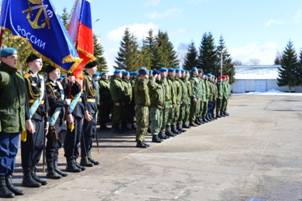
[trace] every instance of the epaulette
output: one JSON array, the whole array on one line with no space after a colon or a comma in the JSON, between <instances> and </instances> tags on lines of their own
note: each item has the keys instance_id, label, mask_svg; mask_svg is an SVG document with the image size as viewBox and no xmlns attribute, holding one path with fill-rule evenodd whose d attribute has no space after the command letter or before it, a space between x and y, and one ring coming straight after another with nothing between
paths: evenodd
<instances>
[{"instance_id":1,"label":"epaulette","mask_svg":"<svg viewBox=\"0 0 302 201\"><path fill-rule=\"evenodd\" d=\"M31 74L27 72L27 73L24 74L24 78L27 79L32 76L31 75Z\"/></svg>"}]
</instances>

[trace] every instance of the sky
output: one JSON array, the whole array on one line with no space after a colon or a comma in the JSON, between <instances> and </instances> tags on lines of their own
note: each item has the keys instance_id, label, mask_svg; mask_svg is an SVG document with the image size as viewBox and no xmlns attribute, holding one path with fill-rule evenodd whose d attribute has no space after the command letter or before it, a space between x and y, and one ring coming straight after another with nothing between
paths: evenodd
<instances>
[{"instance_id":1,"label":"sky","mask_svg":"<svg viewBox=\"0 0 302 201\"><path fill-rule=\"evenodd\" d=\"M178 53L179 58L183 58L186 52L189 43L193 42L199 48L202 36L206 32L211 32L215 38L217 44L220 36L223 36L227 47L232 56L233 60L238 60L245 64L258 64L269 65L273 63L277 53L283 51L289 40L293 41L295 47L297 51L302 50L302 0L296 0L279 1L273 0L162 0L125 0L121 1L113 0L107 1L95 0L91 0L92 9L93 27L94 33L99 37L104 49L107 62L110 68L113 66L124 31L127 26L140 42L147 34L148 30L153 29L155 33L159 30L167 31L175 49ZM67 8L69 12L72 8L74 0L51 0L58 13L62 13L63 8Z\"/></svg>"}]
</instances>

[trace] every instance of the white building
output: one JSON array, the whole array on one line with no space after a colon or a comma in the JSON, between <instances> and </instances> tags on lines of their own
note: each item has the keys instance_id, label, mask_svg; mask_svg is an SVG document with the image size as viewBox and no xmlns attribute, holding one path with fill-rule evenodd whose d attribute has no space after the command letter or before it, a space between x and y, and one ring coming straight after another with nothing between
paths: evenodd
<instances>
[{"instance_id":1,"label":"white building","mask_svg":"<svg viewBox=\"0 0 302 201\"><path fill-rule=\"evenodd\" d=\"M232 86L232 89L233 93L259 92L263 92L275 90L281 90L277 84L278 72L279 65L258 65L256 66L235 66L235 81Z\"/></svg>"}]
</instances>

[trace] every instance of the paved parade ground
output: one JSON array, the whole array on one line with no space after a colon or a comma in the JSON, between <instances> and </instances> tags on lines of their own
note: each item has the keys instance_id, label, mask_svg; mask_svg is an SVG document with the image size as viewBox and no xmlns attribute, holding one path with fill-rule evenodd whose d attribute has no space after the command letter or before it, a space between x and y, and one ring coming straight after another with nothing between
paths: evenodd
<instances>
[{"instance_id":1,"label":"paved parade ground","mask_svg":"<svg viewBox=\"0 0 302 201\"><path fill-rule=\"evenodd\" d=\"M210 123L189 130L185 133L159 144L151 144L150 149L141 149L135 148L134 133L120 135L109 133L101 133L101 148L93 148L95 158L100 159L101 165L89 169L81 173L72 175L57 181L49 181L47 186L36 189L25 189L25 196L14 200L47 201L51 200L62 201L88 201L92 200L115 201L215 201L302 201L302 104L301 97L296 96L233 96L229 107L230 117L219 119ZM17 170L15 181L20 182L20 166ZM65 168L64 163L60 167Z\"/></svg>"}]
</instances>

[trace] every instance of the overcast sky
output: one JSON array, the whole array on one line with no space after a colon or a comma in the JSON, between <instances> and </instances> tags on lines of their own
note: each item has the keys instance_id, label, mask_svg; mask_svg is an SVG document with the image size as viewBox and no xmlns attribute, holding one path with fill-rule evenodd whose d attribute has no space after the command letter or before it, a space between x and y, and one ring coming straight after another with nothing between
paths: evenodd
<instances>
[{"instance_id":1,"label":"overcast sky","mask_svg":"<svg viewBox=\"0 0 302 201\"><path fill-rule=\"evenodd\" d=\"M101 42L105 51L105 56L109 65L112 66L125 28L129 27L131 32L141 41L146 35L149 29L167 31L180 57L185 53L188 44L192 41L199 47L202 36L204 32L211 32L218 41L220 34L224 37L227 46L234 60L239 60L246 64L250 64L257 59L260 64L272 64L276 55L277 51L282 51L289 40L293 41L298 52L302 49L302 0L296 0L279 1L273 0L125 0L121 1L113 0L108 1L92 0L93 27L95 34L101 38ZM74 0L51 0L58 13L62 13L64 7L71 11Z\"/></svg>"}]
</instances>

